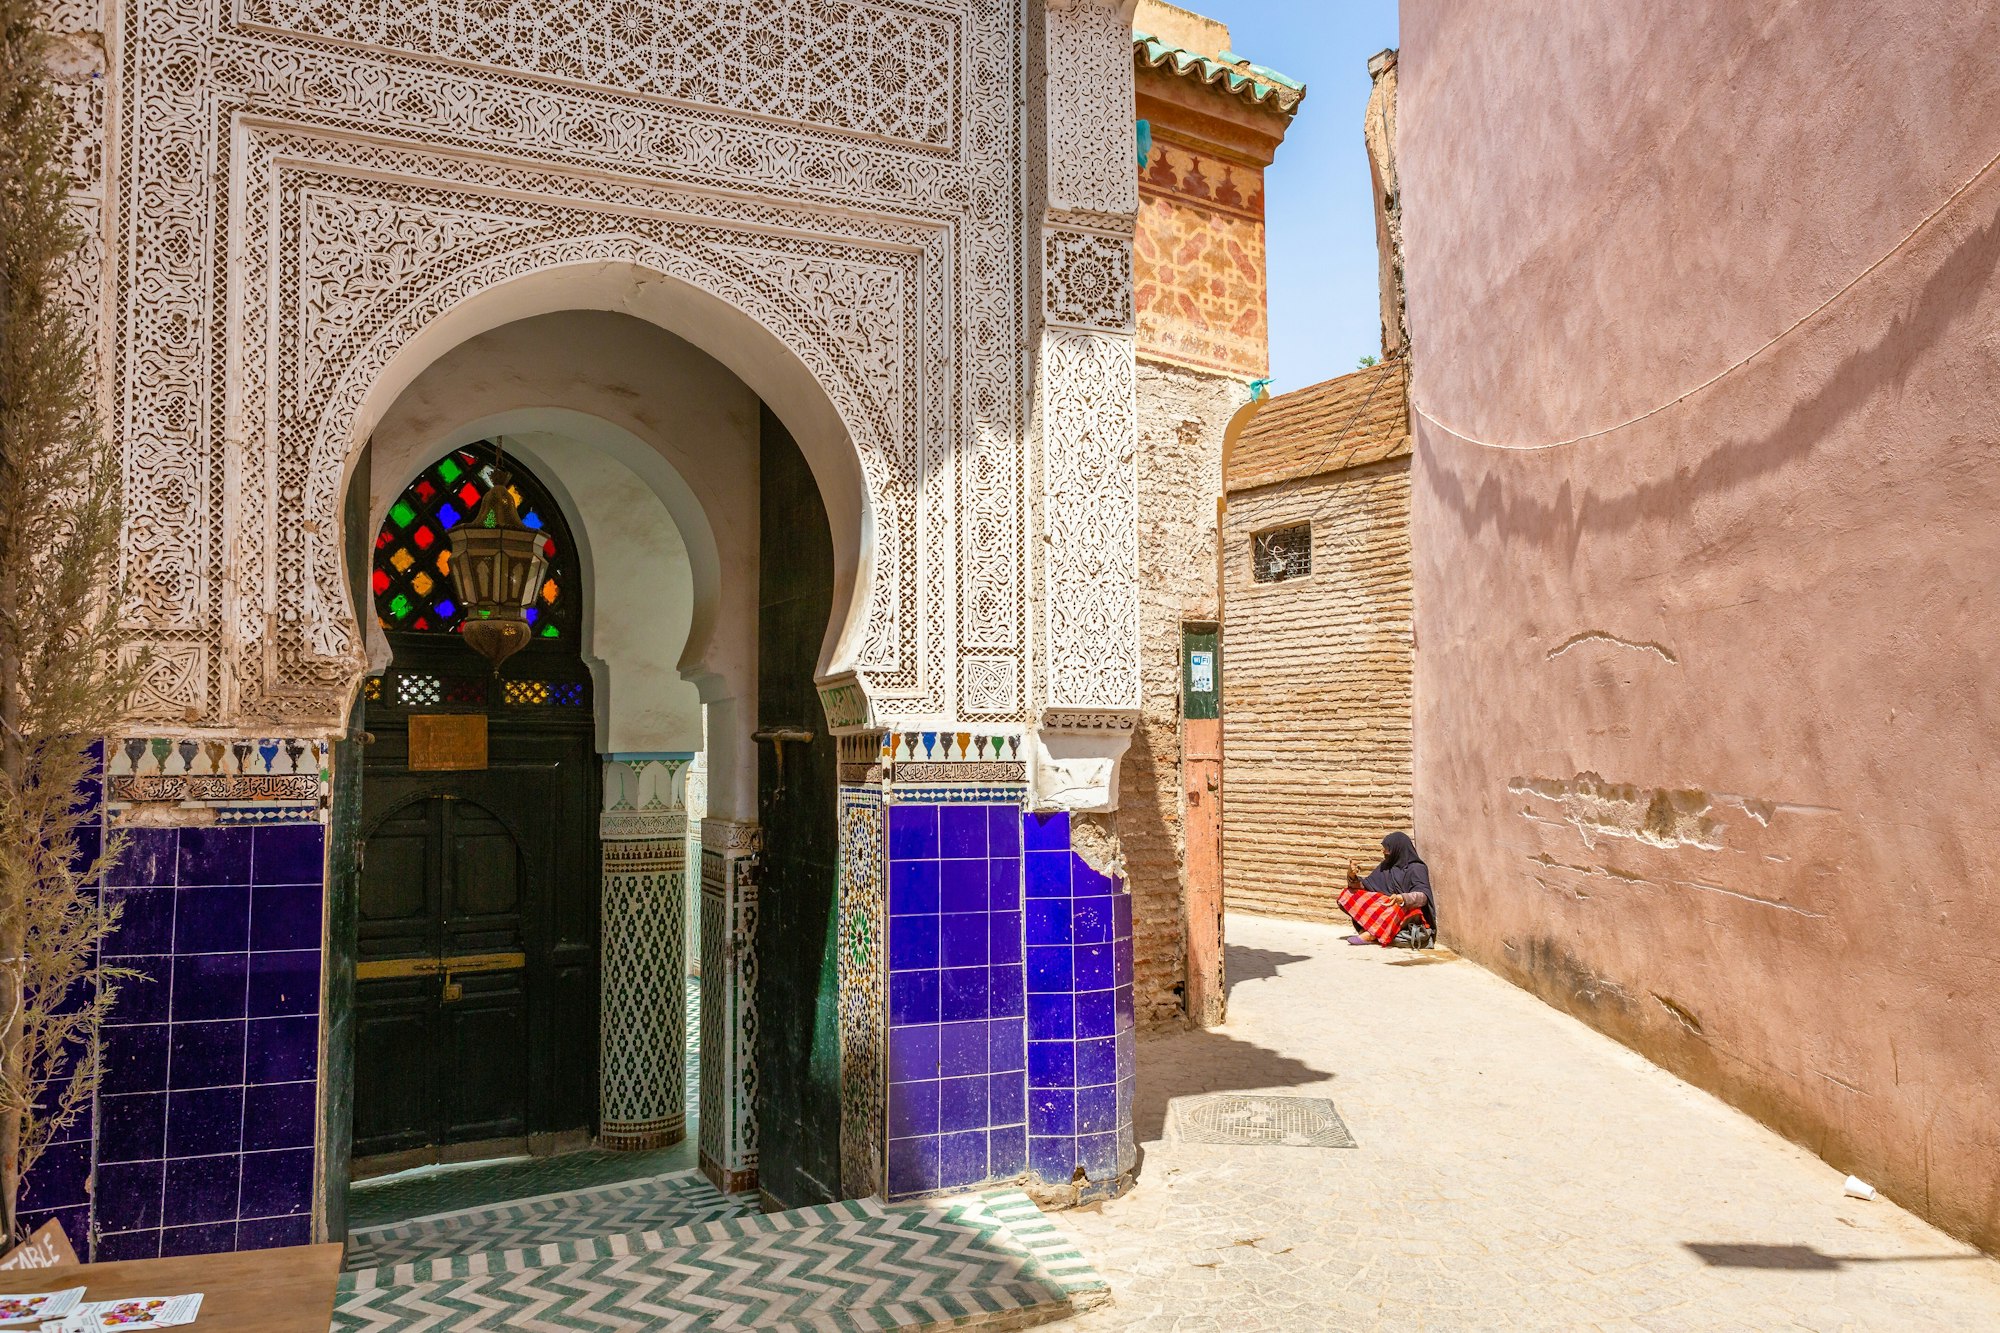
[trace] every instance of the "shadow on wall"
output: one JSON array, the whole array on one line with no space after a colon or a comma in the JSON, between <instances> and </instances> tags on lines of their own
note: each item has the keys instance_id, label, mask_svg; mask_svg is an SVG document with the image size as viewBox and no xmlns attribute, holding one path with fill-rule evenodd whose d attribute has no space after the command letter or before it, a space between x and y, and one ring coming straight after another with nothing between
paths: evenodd
<instances>
[{"instance_id":1,"label":"shadow on wall","mask_svg":"<svg viewBox=\"0 0 2000 1333\"><path fill-rule=\"evenodd\" d=\"M1174 1098L1220 1091L1263 1092L1316 1085L1336 1076L1276 1052L1211 1030L1197 1030L1138 1044L1138 1083L1134 1119L1135 1138L1141 1144L1162 1139L1168 1105Z\"/></svg>"},{"instance_id":2,"label":"shadow on wall","mask_svg":"<svg viewBox=\"0 0 2000 1333\"><path fill-rule=\"evenodd\" d=\"M1792 403L1782 419L1759 436L1718 441L1698 464L1637 486L1577 495L1568 483L1548 502L1507 485L1498 468L1490 468L1473 489L1460 474L1439 467L1433 454L1424 468L1443 508L1455 515L1466 535L1529 540L1542 547L1560 547L1573 558L1586 529L1598 535L1620 532L1683 512L1694 497L1735 491L1806 458L1886 387L1901 387L1924 353L1946 341L1974 313L2000 265L2000 218L1967 232L1901 303L1901 311L1881 325L1875 340L1848 353L1811 392ZM1838 325L1843 312L1836 308L1820 325Z\"/></svg>"},{"instance_id":3,"label":"shadow on wall","mask_svg":"<svg viewBox=\"0 0 2000 1333\"><path fill-rule=\"evenodd\" d=\"M1225 948L1225 972L1227 992L1232 995L1237 985L1246 982L1277 978L1281 967L1309 960L1306 956L1229 944Z\"/></svg>"}]
</instances>

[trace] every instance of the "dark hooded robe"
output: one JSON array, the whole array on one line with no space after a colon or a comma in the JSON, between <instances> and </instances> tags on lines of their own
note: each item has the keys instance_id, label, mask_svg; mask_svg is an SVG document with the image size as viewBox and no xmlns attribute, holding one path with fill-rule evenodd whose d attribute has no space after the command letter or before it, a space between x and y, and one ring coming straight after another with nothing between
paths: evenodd
<instances>
[{"instance_id":1,"label":"dark hooded robe","mask_svg":"<svg viewBox=\"0 0 2000 1333\"><path fill-rule=\"evenodd\" d=\"M1393 895L1415 892L1422 893L1424 900L1421 910L1427 925L1436 930L1435 903L1427 868L1410 837L1403 832L1393 832L1383 839L1385 854L1380 866L1363 880L1364 887L1377 893Z\"/></svg>"}]
</instances>

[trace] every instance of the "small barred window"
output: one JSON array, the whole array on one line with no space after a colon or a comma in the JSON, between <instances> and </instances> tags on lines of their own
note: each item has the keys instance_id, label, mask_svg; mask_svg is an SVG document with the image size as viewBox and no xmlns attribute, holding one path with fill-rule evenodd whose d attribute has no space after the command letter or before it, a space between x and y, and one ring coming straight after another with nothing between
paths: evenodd
<instances>
[{"instance_id":1,"label":"small barred window","mask_svg":"<svg viewBox=\"0 0 2000 1333\"><path fill-rule=\"evenodd\" d=\"M1260 583L1278 582L1308 576L1311 571L1311 524L1305 523L1253 535L1253 579Z\"/></svg>"}]
</instances>

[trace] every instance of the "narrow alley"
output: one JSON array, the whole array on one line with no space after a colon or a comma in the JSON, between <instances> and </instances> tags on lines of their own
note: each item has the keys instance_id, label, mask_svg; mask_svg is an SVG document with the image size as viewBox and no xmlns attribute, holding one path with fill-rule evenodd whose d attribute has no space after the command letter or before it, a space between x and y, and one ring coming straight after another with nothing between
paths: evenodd
<instances>
[{"instance_id":1,"label":"narrow alley","mask_svg":"<svg viewBox=\"0 0 2000 1333\"><path fill-rule=\"evenodd\" d=\"M1056 1215L1116 1292L1115 1303L1074 1321L1076 1330L1207 1331L1354 1329L1851 1330L1992 1330L2000 1303L2000 1265L1886 1202L1844 1197L1842 1174L1744 1116L1473 964L1448 954L1346 947L1336 927L1235 914L1228 919L1229 1020L1224 1027L1141 1043L1138 1120L1142 1157L1137 1187L1118 1201ZM1359 1149L1208 1146L1171 1141L1167 1121L1173 1099L1217 1090L1278 1092L1332 1098Z\"/></svg>"}]
</instances>

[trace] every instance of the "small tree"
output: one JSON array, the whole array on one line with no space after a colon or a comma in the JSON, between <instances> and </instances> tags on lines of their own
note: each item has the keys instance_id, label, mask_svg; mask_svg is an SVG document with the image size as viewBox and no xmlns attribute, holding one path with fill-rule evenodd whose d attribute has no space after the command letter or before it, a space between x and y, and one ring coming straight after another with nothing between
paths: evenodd
<instances>
[{"instance_id":1,"label":"small tree","mask_svg":"<svg viewBox=\"0 0 2000 1333\"><path fill-rule=\"evenodd\" d=\"M101 438L96 407L96 366L86 325L64 297L64 270L77 261L80 238L67 213L63 112L50 81L47 44L33 0L0 0L0 1242L19 1234L19 1194L27 1173L49 1143L87 1110L99 1079L101 1026L122 971L97 968L98 947L117 918L99 902L95 886L116 848L88 846L82 832L95 817L78 796L91 768L90 743L116 727L139 667L121 656L115 571L120 523L117 456Z\"/></svg>"}]
</instances>

